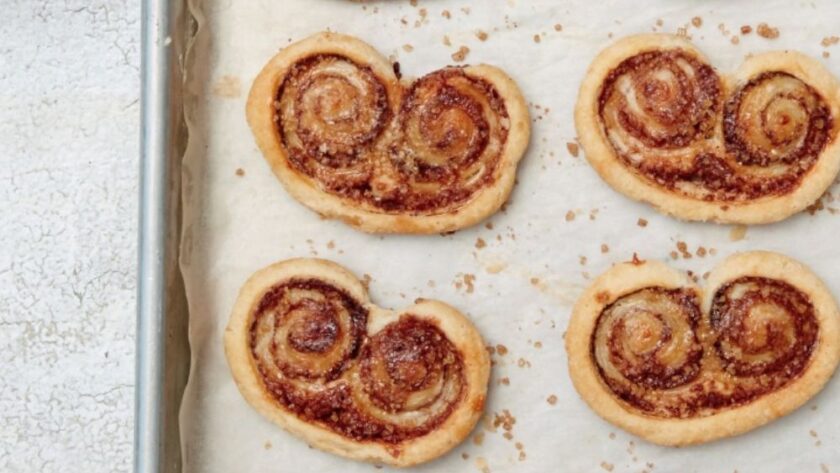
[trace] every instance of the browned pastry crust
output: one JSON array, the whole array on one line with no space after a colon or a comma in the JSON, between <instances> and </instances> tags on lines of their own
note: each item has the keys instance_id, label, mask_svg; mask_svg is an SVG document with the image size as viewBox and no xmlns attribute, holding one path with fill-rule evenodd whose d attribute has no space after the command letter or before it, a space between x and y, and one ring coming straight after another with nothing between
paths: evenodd
<instances>
[{"instance_id":1,"label":"browned pastry crust","mask_svg":"<svg viewBox=\"0 0 840 473\"><path fill-rule=\"evenodd\" d=\"M579 139L588 159L601 177L617 190L634 199L650 203L662 212L682 219L751 224L778 221L806 208L820 197L835 178L840 167L840 85L821 63L793 50L753 55L731 76L720 76L710 65L704 55L687 40L672 35L648 34L623 38L603 51L593 62L581 86L575 116Z\"/></svg>"},{"instance_id":2,"label":"browned pastry crust","mask_svg":"<svg viewBox=\"0 0 840 473\"><path fill-rule=\"evenodd\" d=\"M596 279L577 301L566 336L570 375L579 395L603 418L652 442L663 445L676 446L701 443L743 433L792 412L818 393L834 372L840 359L840 312L829 291L817 277L803 265L777 253L749 252L729 257L709 274L706 292L692 283L685 275L657 262L634 262L618 264Z\"/></svg>"},{"instance_id":3,"label":"browned pastry crust","mask_svg":"<svg viewBox=\"0 0 840 473\"><path fill-rule=\"evenodd\" d=\"M467 436L483 412L490 369L489 358L480 335L466 316L440 301L422 300L399 312L380 308L371 303L361 282L341 266L321 259L296 259L279 262L255 273L242 288L225 332L225 351L234 378L245 400L261 414L318 449L355 459L399 466L416 465L447 453Z\"/></svg>"},{"instance_id":4,"label":"browned pastry crust","mask_svg":"<svg viewBox=\"0 0 840 473\"><path fill-rule=\"evenodd\" d=\"M515 83L502 70L486 65L443 68L410 83L401 83L390 62L367 44L353 37L334 33L320 33L288 46L270 60L254 81L247 104L247 118L262 153L281 182L295 198L325 217L340 219L364 231L380 233L431 233L452 231L475 224L498 210L512 190L516 169L529 141L530 123L526 104Z\"/></svg>"}]
</instances>

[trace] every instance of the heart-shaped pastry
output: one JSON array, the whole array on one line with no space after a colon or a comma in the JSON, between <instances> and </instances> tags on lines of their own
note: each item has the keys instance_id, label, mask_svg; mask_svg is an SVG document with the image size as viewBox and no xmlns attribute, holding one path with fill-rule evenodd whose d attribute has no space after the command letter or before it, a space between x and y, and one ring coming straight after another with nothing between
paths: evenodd
<instances>
[{"instance_id":1,"label":"heart-shaped pastry","mask_svg":"<svg viewBox=\"0 0 840 473\"><path fill-rule=\"evenodd\" d=\"M575 113L577 133L588 160L603 179L615 189L631 198L649 203L662 212L682 219L751 224L779 221L813 204L834 180L840 168L840 145L837 138L840 127L840 88L836 79L820 62L790 50L751 55L731 76L719 76L699 50L686 40L673 35L647 34L621 39L597 55L582 83Z\"/></svg>"},{"instance_id":2,"label":"heart-shaped pastry","mask_svg":"<svg viewBox=\"0 0 840 473\"><path fill-rule=\"evenodd\" d=\"M322 259L293 259L274 264L255 273L241 289L225 333L225 351L234 378L244 399L259 413L319 449L354 459L400 466L414 465L439 457L460 443L468 435L483 412L491 364L482 339L473 324L457 310L439 301L423 300L401 311L385 310L372 304L362 283L344 268Z\"/></svg>"},{"instance_id":3,"label":"heart-shaped pastry","mask_svg":"<svg viewBox=\"0 0 840 473\"><path fill-rule=\"evenodd\" d=\"M516 168L529 142L530 122L526 104L516 84L502 70L486 65L444 68L412 82L401 83L396 67L370 46L354 37L333 33L319 33L286 47L269 61L252 84L247 107L247 117L257 143L274 172L292 196L326 218L338 218L364 231L390 233L431 233L452 231L475 224L498 210L512 191Z\"/></svg>"},{"instance_id":4,"label":"heart-shaped pastry","mask_svg":"<svg viewBox=\"0 0 840 473\"><path fill-rule=\"evenodd\" d=\"M820 279L801 263L771 252L750 252L730 256L710 273L703 291L684 274L655 261L635 261L616 265L598 278L584 292L575 306L565 338L571 379L580 395L598 414L613 424L660 445L677 446L701 443L749 431L797 409L819 392L834 372L840 358L840 315L835 301Z\"/></svg>"}]
</instances>

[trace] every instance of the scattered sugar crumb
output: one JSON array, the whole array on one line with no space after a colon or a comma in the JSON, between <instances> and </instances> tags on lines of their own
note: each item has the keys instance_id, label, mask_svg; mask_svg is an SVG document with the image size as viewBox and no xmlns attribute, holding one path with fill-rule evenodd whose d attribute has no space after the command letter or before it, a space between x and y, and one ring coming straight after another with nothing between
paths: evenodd
<instances>
[{"instance_id":1,"label":"scattered sugar crumb","mask_svg":"<svg viewBox=\"0 0 840 473\"><path fill-rule=\"evenodd\" d=\"M452 59L456 62L463 62L466 58L470 51L470 49L465 46L461 46L456 52L451 55ZM444 38L448 41L447 37Z\"/></svg>"},{"instance_id":2,"label":"scattered sugar crumb","mask_svg":"<svg viewBox=\"0 0 840 473\"><path fill-rule=\"evenodd\" d=\"M552 394L553 395L548 396L547 400L548 404L552 405L556 405L558 401L558 399L556 395Z\"/></svg>"},{"instance_id":3,"label":"scattered sugar crumb","mask_svg":"<svg viewBox=\"0 0 840 473\"><path fill-rule=\"evenodd\" d=\"M609 472L612 472L614 468L614 465L604 461L602 461L600 465L602 469L603 469Z\"/></svg>"},{"instance_id":4,"label":"scattered sugar crumb","mask_svg":"<svg viewBox=\"0 0 840 473\"><path fill-rule=\"evenodd\" d=\"M488 37L488 35L485 31L481 30L478 30L476 33L476 37L481 41L486 41Z\"/></svg>"},{"instance_id":5,"label":"scattered sugar crumb","mask_svg":"<svg viewBox=\"0 0 840 473\"><path fill-rule=\"evenodd\" d=\"M763 22L758 25L756 30L758 35L764 38L769 39L773 39L778 38L780 34L778 28L772 27L766 23Z\"/></svg>"},{"instance_id":6,"label":"scattered sugar crumb","mask_svg":"<svg viewBox=\"0 0 840 473\"><path fill-rule=\"evenodd\" d=\"M747 225L735 225L730 229L729 237L730 241L734 242L742 240L745 238L747 231Z\"/></svg>"},{"instance_id":7,"label":"scattered sugar crumb","mask_svg":"<svg viewBox=\"0 0 840 473\"><path fill-rule=\"evenodd\" d=\"M578 157L579 155L579 146L577 143L573 142L567 142L567 149L570 154L574 157Z\"/></svg>"},{"instance_id":8,"label":"scattered sugar crumb","mask_svg":"<svg viewBox=\"0 0 840 473\"><path fill-rule=\"evenodd\" d=\"M562 31L563 28L561 24L558 23L554 25L554 30L559 32Z\"/></svg>"},{"instance_id":9,"label":"scattered sugar crumb","mask_svg":"<svg viewBox=\"0 0 840 473\"><path fill-rule=\"evenodd\" d=\"M648 221L647 220L643 218L639 218L637 221L637 225L640 227L645 227L648 225Z\"/></svg>"},{"instance_id":10,"label":"scattered sugar crumb","mask_svg":"<svg viewBox=\"0 0 840 473\"><path fill-rule=\"evenodd\" d=\"M535 34L533 37L533 41L536 43L540 43L541 42L541 38L539 34Z\"/></svg>"},{"instance_id":11,"label":"scattered sugar crumb","mask_svg":"<svg viewBox=\"0 0 840 473\"><path fill-rule=\"evenodd\" d=\"M606 244L601 244L601 253L608 253L609 251L609 246Z\"/></svg>"},{"instance_id":12,"label":"scattered sugar crumb","mask_svg":"<svg viewBox=\"0 0 840 473\"><path fill-rule=\"evenodd\" d=\"M572 221L575 219L575 215L574 211L570 210L566 213L565 218L565 220L568 222Z\"/></svg>"},{"instance_id":13,"label":"scattered sugar crumb","mask_svg":"<svg viewBox=\"0 0 840 473\"><path fill-rule=\"evenodd\" d=\"M702 26L703 22L702 18L698 16L694 16L691 21L692 25L696 28L700 28Z\"/></svg>"},{"instance_id":14,"label":"scattered sugar crumb","mask_svg":"<svg viewBox=\"0 0 840 473\"><path fill-rule=\"evenodd\" d=\"M235 172L235 175L241 177L245 175L245 171L241 168L237 168Z\"/></svg>"},{"instance_id":15,"label":"scattered sugar crumb","mask_svg":"<svg viewBox=\"0 0 840 473\"><path fill-rule=\"evenodd\" d=\"M751 26L749 25L744 25L740 27L740 31L742 35L746 35L750 34L753 30Z\"/></svg>"},{"instance_id":16,"label":"scattered sugar crumb","mask_svg":"<svg viewBox=\"0 0 840 473\"><path fill-rule=\"evenodd\" d=\"M406 52L412 52L414 49L412 45L408 44L404 44L402 47L402 49Z\"/></svg>"},{"instance_id":17,"label":"scattered sugar crumb","mask_svg":"<svg viewBox=\"0 0 840 473\"><path fill-rule=\"evenodd\" d=\"M486 247L486 243L481 237L477 238L475 244L475 248L480 249Z\"/></svg>"}]
</instances>

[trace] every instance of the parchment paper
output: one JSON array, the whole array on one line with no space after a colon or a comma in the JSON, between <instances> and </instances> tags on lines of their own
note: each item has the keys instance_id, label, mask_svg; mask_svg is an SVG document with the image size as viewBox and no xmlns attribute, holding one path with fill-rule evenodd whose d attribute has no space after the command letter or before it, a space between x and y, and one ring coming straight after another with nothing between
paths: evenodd
<instances>
[{"instance_id":1,"label":"parchment paper","mask_svg":"<svg viewBox=\"0 0 840 473\"><path fill-rule=\"evenodd\" d=\"M371 465L346 460L314 449L260 417L239 395L223 358L222 333L240 285L256 270L280 259L310 255L333 259L361 276L369 274L372 297L381 306L399 308L422 296L447 301L470 315L490 345L504 344L507 355L495 354L487 417L472 438L449 454L417 471L708 472L840 472L840 378L833 379L822 393L797 412L743 436L697 447L676 449L653 446L601 420L577 396L568 377L562 338L573 302L591 278L637 252L641 258L662 259L701 275L734 250L765 249L783 252L810 265L836 292L840 290L839 216L834 216L830 195L816 214L803 213L776 225L745 228L677 222L620 195L601 181L582 156L574 157L566 145L574 142L573 107L581 78L597 52L621 36L654 30L672 33L683 27L723 73L734 68L751 52L791 48L816 56L840 75L840 46L822 46L821 39L840 33L840 3L830 1L629 1L475 0L354 2L343 0L209 0L192 6L202 25L190 56L187 110L191 140L184 165L184 227L182 263L190 306L191 374L181 413L185 472L265 472L374 471ZM250 82L271 55L290 42L326 28L356 35L399 62L404 75L416 77L454 62L451 56L461 45L469 48L466 63L489 63L502 67L517 81L530 104L534 120L532 144L519 169L518 184L507 208L484 224L447 236L371 236L318 216L291 198L272 174L255 145L244 118L245 101ZM516 420L506 439L504 426L492 429L492 416L505 410ZM761 21L779 29L778 39L764 39L754 32ZM752 25L753 33L741 36L740 26ZM690 260L676 248L684 241Z\"/></svg>"}]
</instances>

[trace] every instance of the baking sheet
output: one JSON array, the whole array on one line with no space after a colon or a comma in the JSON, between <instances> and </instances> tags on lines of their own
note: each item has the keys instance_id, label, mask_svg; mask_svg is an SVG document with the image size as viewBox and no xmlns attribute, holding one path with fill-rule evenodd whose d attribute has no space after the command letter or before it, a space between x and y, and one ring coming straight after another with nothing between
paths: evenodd
<instances>
[{"instance_id":1,"label":"baking sheet","mask_svg":"<svg viewBox=\"0 0 840 473\"><path fill-rule=\"evenodd\" d=\"M829 1L773 1L751 2L669 0L638 2L576 0L440 1L253 0L196 0L192 6L201 26L188 62L187 118L191 138L184 165L184 230L181 259L189 302L192 369L181 413L184 472L372 471L373 467L316 451L257 415L238 394L223 356L222 333L239 287L252 272L280 259L313 255L338 261L360 276L369 275L372 298L381 306L399 308L422 296L447 301L470 315L490 346L505 345L506 355L496 354L486 419L470 439L442 459L417 469L421 471L553 471L840 472L840 397L840 379L833 379L824 391L796 413L743 436L698 447L671 449L648 444L601 420L578 398L568 377L562 339L573 302L589 280L615 263L633 257L670 260L674 266L702 274L733 251L756 249L778 250L809 264L838 294L840 247L833 242L840 225L831 194L825 196L822 208L773 225L748 228L676 222L612 191L574 150L575 133L572 112L580 79L596 53L622 35L653 31L688 33L722 73L735 68L747 54L774 49L797 49L822 59L835 74L840 74L840 46L820 44L824 38L840 33L840 3ZM243 113L250 81L278 48L325 28L358 36L401 64L403 75L416 77L454 62L452 56L462 45L469 48L466 63L489 63L502 67L520 84L534 117L532 144L519 169L518 184L506 208L484 224L446 236L377 236L360 233L338 222L325 221L292 199L276 180L254 144ZM779 29L779 38L767 40L754 32L761 21ZM493 427L493 417L507 412L516 422ZM741 36L740 26L752 25L753 33Z\"/></svg>"}]
</instances>

